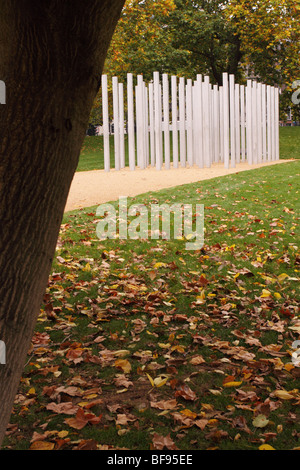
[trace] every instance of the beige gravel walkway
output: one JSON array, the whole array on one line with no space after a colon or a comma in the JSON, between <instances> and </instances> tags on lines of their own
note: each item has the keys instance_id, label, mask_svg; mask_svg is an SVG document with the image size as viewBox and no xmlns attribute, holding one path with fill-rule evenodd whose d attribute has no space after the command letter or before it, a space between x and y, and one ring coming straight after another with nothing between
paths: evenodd
<instances>
[{"instance_id":1,"label":"beige gravel walkway","mask_svg":"<svg viewBox=\"0 0 300 470\"><path fill-rule=\"evenodd\" d=\"M205 168L201 169L197 167L188 168L180 168L167 170L163 169L160 171L150 167L145 170L137 169L131 172L128 168L118 171L112 170L108 173L103 170L98 170L75 173L70 190L65 210L66 211L92 206L111 201L118 200L119 196L125 196L130 197L148 192L213 178L225 175L258 168L275 164L281 164L294 160L282 160L274 162L252 165L245 163L237 164L235 168L225 169L223 164L213 164L211 168Z\"/></svg>"}]
</instances>

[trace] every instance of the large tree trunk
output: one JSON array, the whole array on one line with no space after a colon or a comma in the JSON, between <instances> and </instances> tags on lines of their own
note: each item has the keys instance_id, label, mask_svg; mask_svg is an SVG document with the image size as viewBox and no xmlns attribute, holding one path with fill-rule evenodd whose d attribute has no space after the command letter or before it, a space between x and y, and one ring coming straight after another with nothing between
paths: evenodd
<instances>
[{"instance_id":1,"label":"large tree trunk","mask_svg":"<svg viewBox=\"0 0 300 470\"><path fill-rule=\"evenodd\" d=\"M100 84L102 70L108 46L123 5L123 0L0 0L0 79L5 82L7 91L6 104L0 106L0 339L6 343L6 365L0 365L0 445L4 436L19 383L50 271L61 221L69 189L76 167L91 107Z\"/></svg>"}]
</instances>

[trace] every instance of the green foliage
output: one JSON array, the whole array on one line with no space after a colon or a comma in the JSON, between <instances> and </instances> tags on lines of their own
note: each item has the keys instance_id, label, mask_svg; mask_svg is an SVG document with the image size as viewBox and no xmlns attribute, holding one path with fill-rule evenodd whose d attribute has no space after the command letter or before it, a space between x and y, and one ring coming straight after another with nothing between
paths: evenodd
<instances>
[{"instance_id":1,"label":"green foliage","mask_svg":"<svg viewBox=\"0 0 300 470\"><path fill-rule=\"evenodd\" d=\"M241 79L242 75L241 66L242 53L241 52L241 41L234 21L228 21L225 12L228 1L203 1L175 0L175 4L176 8L170 13L168 24L170 34L172 38L172 45L174 49L183 51L185 60L184 67L184 71L186 75L194 75L198 73L208 74L213 82L222 85L222 73L227 72L235 75L237 80Z\"/></svg>"}]
</instances>

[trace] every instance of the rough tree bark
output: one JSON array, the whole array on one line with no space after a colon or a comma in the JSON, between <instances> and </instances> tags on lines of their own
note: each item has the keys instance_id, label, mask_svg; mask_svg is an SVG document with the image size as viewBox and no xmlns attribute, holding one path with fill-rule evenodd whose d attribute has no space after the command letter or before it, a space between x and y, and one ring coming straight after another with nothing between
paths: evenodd
<instances>
[{"instance_id":1,"label":"rough tree bark","mask_svg":"<svg viewBox=\"0 0 300 470\"><path fill-rule=\"evenodd\" d=\"M69 189L77 164L81 146L93 101L100 84L102 70L108 46L125 0L9 0L0 0L0 80L5 81L7 93L6 104L0 106L0 339L6 343L6 365L0 365L0 445L5 433L24 365L50 271L60 226Z\"/></svg>"}]
</instances>

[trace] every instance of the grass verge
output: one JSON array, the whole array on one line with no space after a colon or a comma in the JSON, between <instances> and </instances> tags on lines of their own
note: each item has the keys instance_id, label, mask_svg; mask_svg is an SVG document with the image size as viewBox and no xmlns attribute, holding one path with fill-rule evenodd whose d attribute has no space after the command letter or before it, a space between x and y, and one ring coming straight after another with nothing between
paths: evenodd
<instances>
[{"instance_id":1,"label":"grass verge","mask_svg":"<svg viewBox=\"0 0 300 470\"><path fill-rule=\"evenodd\" d=\"M128 205L142 203L149 209L151 203L203 204L205 209L205 244L199 251L185 250L186 239L99 240L96 235L97 216L95 207L66 214L61 229L55 259L13 411L3 449L85 449L253 450L264 448L283 450L299 448L299 385L300 369L292 360L293 344L299 337L299 201L299 161L250 171L142 195L131 199Z\"/></svg>"}]
</instances>

